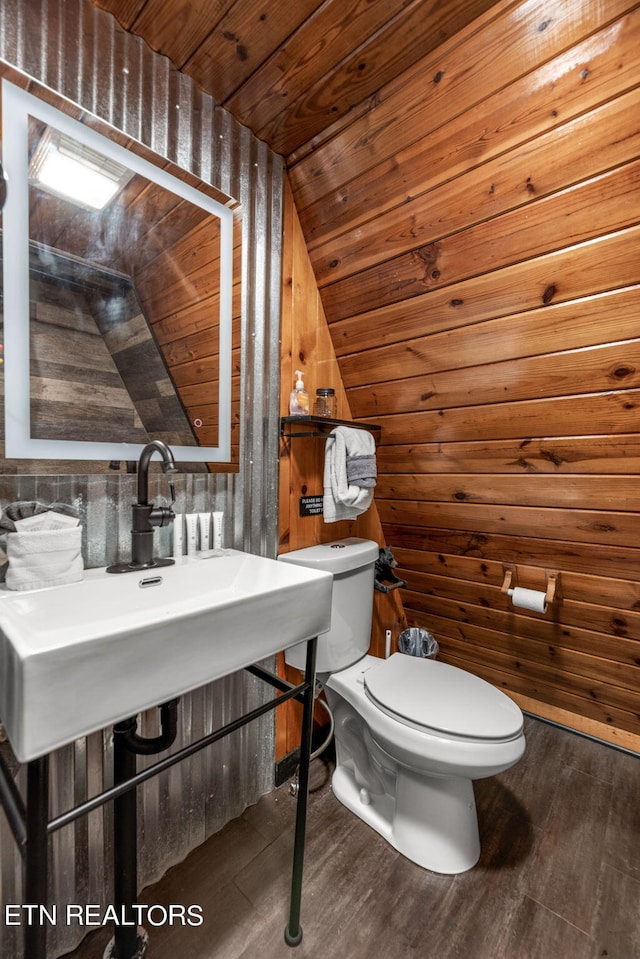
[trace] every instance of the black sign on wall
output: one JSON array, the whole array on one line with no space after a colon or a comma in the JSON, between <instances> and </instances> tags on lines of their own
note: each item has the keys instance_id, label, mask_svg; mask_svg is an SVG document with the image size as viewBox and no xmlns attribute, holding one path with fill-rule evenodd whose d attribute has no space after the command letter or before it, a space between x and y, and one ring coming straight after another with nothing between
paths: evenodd
<instances>
[{"instance_id":1,"label":"black sign on wall","mask_svg":"<svg viewBox=\"0 0 640 959\"><path fill-rule=\"evenodd\" d=\"M322 514L323 508L323 495L316 495L314 496L304 496L300 497L299 513L300 517L317 515Z\"/></svg>"}]
</instances>

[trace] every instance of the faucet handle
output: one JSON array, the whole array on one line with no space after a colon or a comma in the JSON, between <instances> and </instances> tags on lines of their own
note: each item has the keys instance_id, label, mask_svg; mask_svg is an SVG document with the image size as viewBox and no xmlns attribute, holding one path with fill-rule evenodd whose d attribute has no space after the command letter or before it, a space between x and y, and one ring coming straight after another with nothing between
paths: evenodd
<instances>
[{"instance_id":1,"label":"faucet handle","mask_svg":"<svg viewBox=\"0 0 640 959\"><path fill-rule=\"evenodd\" d=\"M147 520L151 527L165 527L170 525L175 519L175 515L170 507L147 507L148 511Z\"/></svg>"}]
</instances>

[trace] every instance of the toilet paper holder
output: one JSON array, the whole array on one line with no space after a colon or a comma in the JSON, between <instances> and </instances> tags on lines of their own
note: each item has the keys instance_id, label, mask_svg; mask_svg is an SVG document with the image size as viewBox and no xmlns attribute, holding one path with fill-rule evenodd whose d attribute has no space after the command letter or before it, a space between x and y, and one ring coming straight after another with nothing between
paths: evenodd
<instances>
[{"instance_id":1,"label":"toilet paper holder","mask_svg":"<svg viewBox=\"0 0 640 959\"><path fill-rule=\"evenodd\" d=\"M555 570L545 570L546 585L545 594L545 600L547 605L552 603L561 599L561 591L560 572ZM515 564L503 564L503 583L501 588L501 592L507 594L517 586L517 568Z\"/></svg>"}]
</instances>

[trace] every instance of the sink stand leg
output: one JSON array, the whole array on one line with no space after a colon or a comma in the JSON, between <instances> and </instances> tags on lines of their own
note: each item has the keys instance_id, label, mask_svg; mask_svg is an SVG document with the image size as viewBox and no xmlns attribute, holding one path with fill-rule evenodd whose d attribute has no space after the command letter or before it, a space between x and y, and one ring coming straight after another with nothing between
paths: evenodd
<instances>
[{"instance_id":1,"label":"sink stand leg","mask_svg":"<svg viewBox=\"0 0 640 959\"><path fill-rule=\"evenodd\" d=\"M25 847L23 881L24 903L43 906L47 903L48 887L48 815L49 759L48 755L28 762L27 773L26 839ZM46 926L41 916L36 916L36 921L26 925L24 929L24 939L25 955L29 959L46 959Z\"/></svg>"},{"instance_id":2,"label":"sink stand leg","mask_svg":"<svg viewBox=\"0 0 640 959\"><path fill-rule=\"evenodd\" d=\"M307 641L305 678L306 690L303 695L303 711L299 775L299 788L297 802L289 919L284 936L286 944L296 947L302 940L302 929L299 922L300 916L302 879L306 828L309 773L312 739L315 683L315 671L317 638Z\"/></svg>"},{"instance_id":3,"label":"sink stand leg","mask_svg":"<svg viewBox=\"0 0 640 959\"><path fill-rule=\"evenodd\" d=\"M115 935L105 953L104 959L142 959L146 951L146 936L139 934L136 917L131 907L137 900L137 830L136 789L132 788L114 800L114 903L120 921L115 927ZM136 719L122 721L114 727L114 786L128 781L136 772L136 755L128 746L126 737Z\"/></svg>"}]
</instances>

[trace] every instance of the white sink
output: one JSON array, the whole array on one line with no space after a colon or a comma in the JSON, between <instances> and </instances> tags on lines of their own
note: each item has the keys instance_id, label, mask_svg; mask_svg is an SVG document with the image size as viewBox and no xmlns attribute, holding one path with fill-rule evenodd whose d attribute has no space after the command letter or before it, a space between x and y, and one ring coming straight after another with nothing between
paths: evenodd
<instances>
[{"instance_id":1,"label":"white sink","mask_svg":"<svg viewBox=\"0 0 640 959\"><path fill-rule=\"evenodd\" d=\"M100 569L87 570L82 583L22 592L0 591L0 716L18 760L28 761L73 740L233 672L329 629L332 574L286 564L231 549L216 554L181 558L174 566L115 575Z\"/></svg>"}]
</instances>

